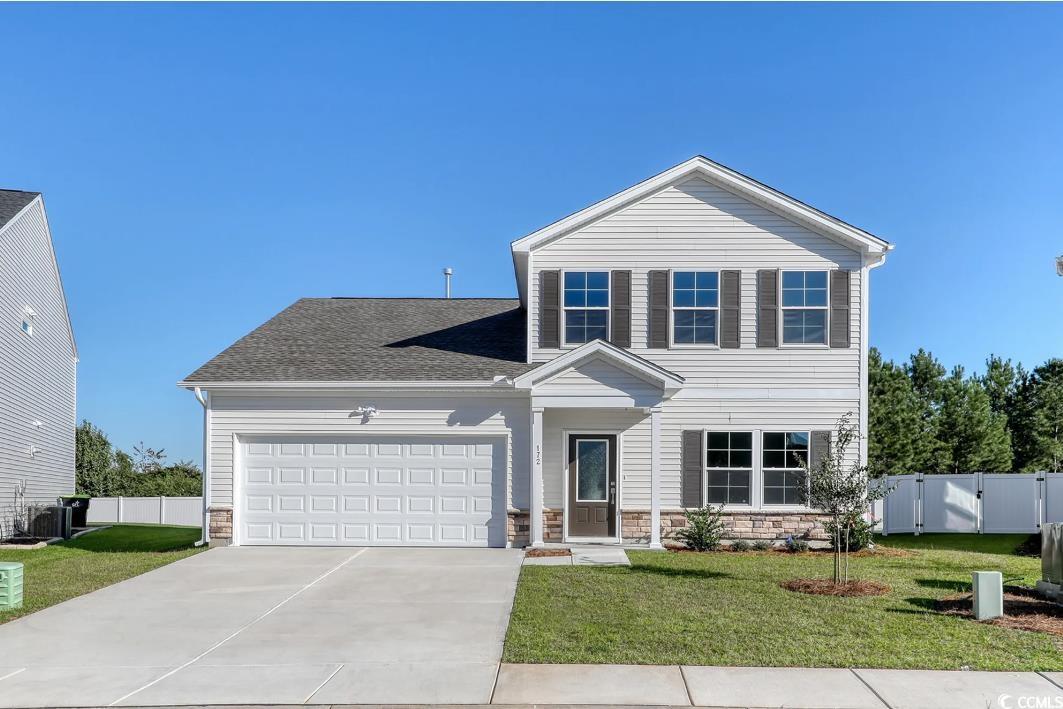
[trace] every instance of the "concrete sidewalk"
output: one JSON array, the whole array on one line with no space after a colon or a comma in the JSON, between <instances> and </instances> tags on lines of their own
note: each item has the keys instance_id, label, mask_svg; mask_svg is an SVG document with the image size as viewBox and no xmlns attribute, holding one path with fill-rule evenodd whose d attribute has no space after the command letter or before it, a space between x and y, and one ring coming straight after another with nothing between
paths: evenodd
<instances>
[{"instance_id":1,"label":"concrete sidewalk","mask_svg":"<svg viewBox=\"0 0 1063 709\"><path fill-rule=\"evenodd\" d=\"M724 707L787 707L793 709L1018 709L1036 707L1063 708L1063 673L973 672L948 671L674 666L564 665L503 665L500 670L491 702L496 705L650 705Z\"/></svg>"}]
</instances>

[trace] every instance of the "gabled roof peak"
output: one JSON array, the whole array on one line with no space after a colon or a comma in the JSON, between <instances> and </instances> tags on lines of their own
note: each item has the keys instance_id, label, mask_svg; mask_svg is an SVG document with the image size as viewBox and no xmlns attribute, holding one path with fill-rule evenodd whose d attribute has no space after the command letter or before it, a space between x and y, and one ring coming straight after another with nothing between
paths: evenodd
<instances>
[{"instance_id":1,"label":"gabled roof peak","mask_svg":"<svg viewBox=\"0 0 1063 709\"><path fill-rule=\"evenodd\" d=\"M855 249L872 254L883 254L893 247L888 242L734 170L701 155L697 155L687 160L624 190L513 242L511 246L515 256L520 253L528 253L539 247L650 195L659 190L694 176L700 177L722 188L737 194Z\"/></svg>"}]
</instances>

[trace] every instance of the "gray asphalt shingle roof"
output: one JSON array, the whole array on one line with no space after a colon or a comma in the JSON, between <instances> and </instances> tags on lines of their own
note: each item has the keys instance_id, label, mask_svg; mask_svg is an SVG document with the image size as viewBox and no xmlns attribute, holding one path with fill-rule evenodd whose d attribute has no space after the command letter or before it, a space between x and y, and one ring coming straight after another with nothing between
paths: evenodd
<instances>
[{"instance_id":1,"label":"gray asphalt shingle roof","mask_svg":"<svg viewBox=\"0 0 1063 709\"><path fill-rule=\"evenodd\" d=\"M21 210L40 194L39 192L30 192L15 190L0 189L0 228L6 224Z\"/></svg>"},{"instance_id":2,"label":"gray asphalt shingle roof","mask_svg":"<svg viewBox=\"0 0 1063 709\"><path fill-rule=\"evenodd\" d=\"M525 314L516 299L341 298L307 298L297 301L196 370L184 380L190 383L222 382L331 381L486 381L498 375L518 375L534 367L525 362Z\"/></svg>"}]
</instances>

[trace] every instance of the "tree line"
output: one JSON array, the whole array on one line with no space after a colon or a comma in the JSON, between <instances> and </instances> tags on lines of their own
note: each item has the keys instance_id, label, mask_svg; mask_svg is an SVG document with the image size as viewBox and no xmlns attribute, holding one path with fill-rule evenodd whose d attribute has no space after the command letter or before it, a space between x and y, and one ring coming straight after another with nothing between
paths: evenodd
<instances>
[{"instance_id":1,"label":"tree line","mask_svg":"<svg viewBox=\"0 0 1063 709\"><path fill-rule=\"evenodd\" d=\"M987 360L984 375L967 375L961 365L948 371L932 354L921 349L902 364L884 360L878 350L872 347L869 356L869 465L874 475L924 473L1013 472L1063 472L1063 359L1053 358L1031 370L992 354Z\"/></svg>"},{"instance_id":2,"label":"tree line","mask_svg":"<svg viewBox=\"0 0 1063 709\"><path fill-rule=\"evenodd\" d=\"M202 494L201 471L193 462L185 460L166 465L164 449L153 449L141 443L134 447L132 455L114 448L103 431L85 420L76 428L76 492L94 497L110 497L198 496Z\"/></svg>"}]
</instances>

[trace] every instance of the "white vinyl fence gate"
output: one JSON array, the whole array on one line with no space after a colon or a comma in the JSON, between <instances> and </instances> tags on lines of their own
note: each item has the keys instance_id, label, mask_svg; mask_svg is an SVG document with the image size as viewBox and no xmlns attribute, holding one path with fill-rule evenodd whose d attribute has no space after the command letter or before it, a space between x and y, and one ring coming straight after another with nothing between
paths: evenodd
<instances>
[{"instance_id":1,"label":"white vinyl fence gate","mask_svg":"<svg viewBox=\"0 0 1063 709\"><path fill-rule=\"evenodd\" d=\"M894 491L875 506L874 515L881 518L881 532L886 533L1036 533L1047 522L1063 522L1063 473L996 474L978 473L936 475L918 473L909 475L888 476L883 483Z\"/></svg>"},{"instance_id":2,"label":"white vinyl fence gate","mask_svg":"<svg viewBox=\"0 0 1063 709\"><path fill-rule=\"evenodd\" d=\"M203 521L203 506L202 497L99 497L92 498L88 509L87 520L89 524L128 523L201 526Z\"/></svg>"}]
</instances>

